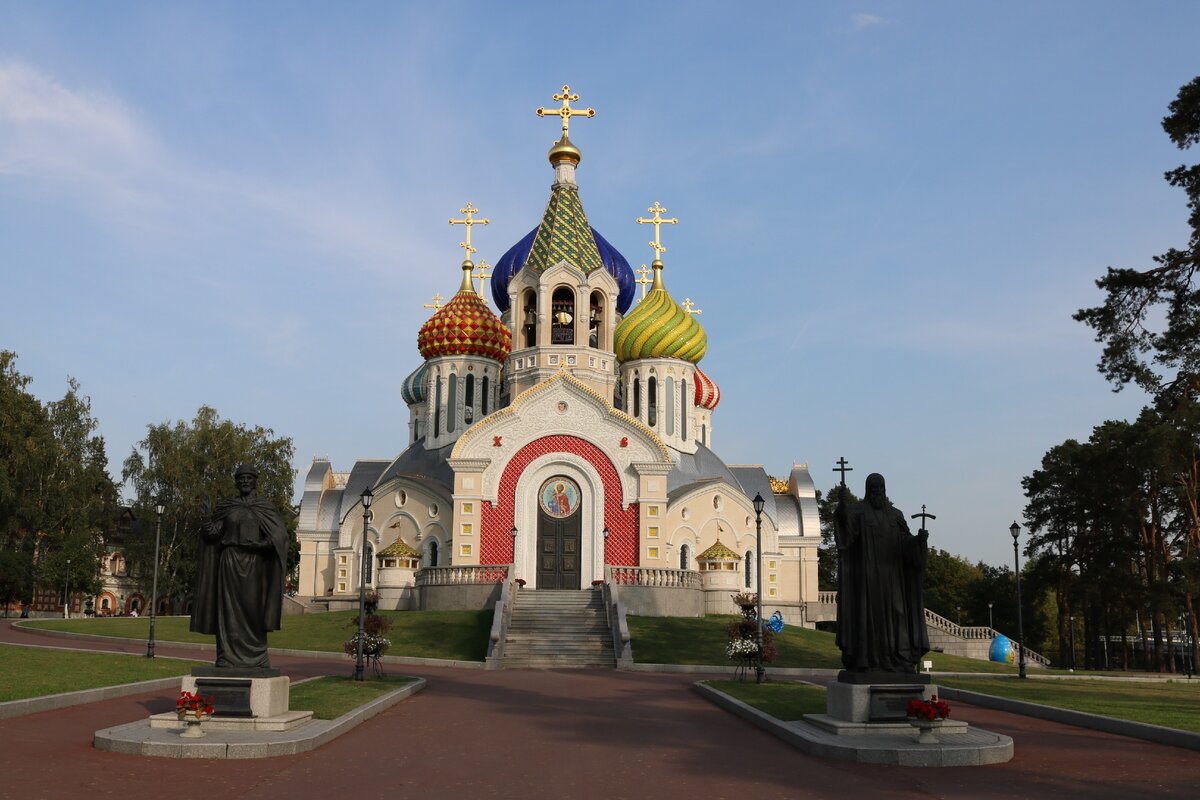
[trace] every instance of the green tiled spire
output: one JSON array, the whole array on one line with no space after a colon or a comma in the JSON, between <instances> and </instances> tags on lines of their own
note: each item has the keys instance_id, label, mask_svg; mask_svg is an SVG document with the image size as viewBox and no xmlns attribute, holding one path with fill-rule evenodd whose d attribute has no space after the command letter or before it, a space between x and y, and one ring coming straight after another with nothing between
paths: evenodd
<instances>
[{"instance_id":1,"label":"green tiled spire","mask_svg":"<svg viewBox=\"0 0 1200 800\"><path fill-rule=\"evenodd\" d=\"M524 267L541 272L565 259L586 274L604 267L580 200L577 186L564 183L555 183L537 234Z\"/></svg>"}]
</instances>

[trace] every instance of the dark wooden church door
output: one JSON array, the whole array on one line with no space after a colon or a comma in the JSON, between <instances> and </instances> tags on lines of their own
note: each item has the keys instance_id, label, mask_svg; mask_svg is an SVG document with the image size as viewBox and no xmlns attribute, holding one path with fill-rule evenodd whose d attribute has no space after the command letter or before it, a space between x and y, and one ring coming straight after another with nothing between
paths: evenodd
<instances>
[{"instance_id":1,"label":"dark wooden church door","mask_svg":"<svg viewBox=\"0 0 1200 800\"><path fill-rule=\"evenodd\" d=\"M564 519L556 519L539 509L538 538L538 589L579 589L581 577L580 554L582 514L575 513Z\"/></svg>"}]
</instances>

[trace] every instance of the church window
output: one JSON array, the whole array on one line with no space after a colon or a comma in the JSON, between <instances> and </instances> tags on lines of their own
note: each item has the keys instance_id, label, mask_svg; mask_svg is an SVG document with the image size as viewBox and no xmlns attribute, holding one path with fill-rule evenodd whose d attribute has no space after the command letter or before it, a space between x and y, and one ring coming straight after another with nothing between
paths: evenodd
<instances>
[{"instance_id":1,"label":"church window","mask_svg":"<svg viewBox=\"0 0 1200 800\"><path fill-rule=\"evenodd\" d=\"M481 414L484 416L488 415L489 401L489 378L486 374L482 380L481 403L482 403Z\"/></svg>"},{"instance_id":2,"label":"church window","mask_svg":"<svg viewBox=\"0 0 1200 800\"><path fill-rule=\"evenodd\" d=\"M664 394L666 399L666 431L668 435L673 435L675 426L675 410L674 379L668 376L665 380Z\"/></svg>"},{"instance_id":3,"label":"church window","mask_svg":"<svg viewBox=\"0 0 1200 800\"><path fill-rule=\"evenodd\" d=\"M551 344L561 344L570 345L575 343L575 299L573 291L567 287L558 287L553 291L551 307Z\"/></svg>"},{"instance_id":4,"label":"church window","mask_svg":"<svg viewBox=\"0 0 1200 800\"><path fill-rule=\"evenodd\" d=\"M701 437L700 444L707 446L707 426L703 424L701 426Z\"/></svg>"},{"instance_id":5,"label":"church window","mask_svg":"<svg viewBox=\"0 0 1200 800\"><path fill-rule=\"evenodd\" d=\"M458 393L458 385L459 381L455 375L451 374L449 378L446 429L449 434L455 430L458 407L457 401Z\"/></svg>"},{"instance_id":6,"label":"church window","mask_svg":"<svg viewBox=\"0 0 1200 800\"><path fill-rule=\"evenodd\" d=\"M751 551L746 551L744 558L744 587L748 589L751 588L752 580L752 574L753 564Z\"/></svg>"},{"instance_id":7,"label":"church window","mask_svg":"<svg viewBox=\"0 0 1200 800\"><path fill-rule=\"evenodd\" d=\"M434 438L439 437L441 430L442 394L442 380L439 378L436 385L434 405Z\"/></svg>"},{"instance_id":8,"label":"church window","mask_svg":"<svg viewBox=\"0 0 1200 800\"><path fill-rule=\"evenodd\" d=\"M640 419L641 413L641 404L640 379L635 376L633 383L632 396L633 394L633 416Z\"/></svg>"},{"instance_id":9,"label":"church window","mask_svg":"<svg viewBox=\"0 0 1200 800\"><path fill-rule=\"evenodd\" d=\"M522 332L524 336L524 347L534 347L536 344L536 322L537 318L536 305L536 294L532 291L527 291L524 296L523 309Z\"/></svg>"},{"instance_id":10,"label":"church window","mask_svg":"<svg viewBox=\"0 0 1200 800\"><path fill-rule=\"evenodd\" d=\"M425 557L423 566L434 567L438 566L438 545L437 541L433 539L429 539L425 549Z\"/></svg>"},{"instance_id":11,"label":"church window","mask_svg":"<svg viewBox=\"0 0 1200 800\"><path fill-rule=\"evenodd\" d=\"M373 545L368 541L365 545L364 569L363 584L370 585L373 583L374 549Z\"/></svg>"},{"instance_id":12,"label":"church window","mask_svg":"<svg viewBox=\"0 0 1200 800\"><path fill-rule=\"evenodd\" d=\"M595 348L606 346L607 342L601 342L601 332L603 328L604 304L604 294L598 291L591 294L589 313L589 346Z\"/></svg>"},{"instance_id":13,"label":"church window","mask_svg":"<svg viewBox=\"0 0 1200 800\"><path fill-rule=\"evenodd\" d=\"M473 408L475 404L474 402L475 388L475 376L470 374L466 377L464 397L464 403L466 407Z\"/></svg>"},{"instance_id":14,"label":"church window","mask_svg":"<svg viewBox=\"0 0 1200 800\"><path fill-rule=\"evenodd\" d=\"M647 390L647 424L651 427L657 426L657 381L656 377L652 376L648 379Z\"/></svg>"},{"instance_id":15,"label":"church window","mask_svg":"<svg viewBox=\"0 0 1200 800\"><path fill-rule=\"evenodd\" d=\"M688 434L687 430L688 404L687 381L680 381L680 437L686 442Z\"/></svg>"},{"instance_id":16,"label":"church window","mask_svg":"<svg viewBox=\"0 0 1200 800\"><path fill-rule=\"evenodd\" d=\"M680 549L680 570L689 570L690 555L691 551L689 544L683 544Z\"/></svg>"}]
</instances>

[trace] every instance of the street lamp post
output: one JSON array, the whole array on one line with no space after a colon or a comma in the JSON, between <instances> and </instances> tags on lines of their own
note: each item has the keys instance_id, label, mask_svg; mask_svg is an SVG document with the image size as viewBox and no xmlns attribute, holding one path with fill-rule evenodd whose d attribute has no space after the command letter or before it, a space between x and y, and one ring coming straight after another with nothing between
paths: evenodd
<instances>
[{"instance_id":1,"label":"street lamp post","mask_svg":"<svg viewBox=\"0 0 1200 800\"><path fill-rule=\"evenodd\" d=\"M991 601L987 602L989 613L989 629L994 630L993 613L993 607L994 603Z\"/></svg>"},{"instance_id":2,"label":"street lamp post","mask_svg":"<svg viewBox=\"0 0 1200 800\"><path fill-rule=\"evenodd\" d=\"M157 600L157 581L159 569L159 555L161 522L164 506L160 497L155 503L156 523L153 577L152 582L152 595L150 611L150 625L146 656L146 658L155 658L155 635Z\"/></svg>"},{"instance_id":3,"label":"street lamp post","mask_svg":"<svg viewBox=\"0 0 1200 800\"><path fill-rule=\"evenodd\" d=\"M514 572L518 572L517 563L518 565L518 552L517 548L518 540L518 528L514 525L511 529L512 542L513 546L513 551L512 560Z\"/></svg>"},{"instance_id":4,"label":"street lamp post","mask_svg":"<svg viewBox=\"0 0 1200 800\"><path fill-rule=\"evenodd\" d=\"M956 606L957 614L957 623L960 628L962 627L962 609L961 605Z\"/></svg>"},{"instance_id":5,"label":"street lamp post","mask_svg":"<svg viewBox=\"0 0 1200 800\"><path fill-rule=\"evenodd\" d=\"M1014 556L1014 564L1016 579L1017 607L1018 615L1018 641L1019 663L1019 678L1026 679L1026 663L1024 645L1022 608L1021 603L1021 584L1018 547L1018 543L1021 527L1014 521L1008 530L1013 538Z\"/></svg>"},{"instance_id":6,"label":"street lamp post","mask_svg":"<svg viewBox=\"0 0 1200 800\"><path fill-rule=\"evenodd\" d=\"M603 544L604 566L606 567L608 563L607 556L607 546L610 534L609 528L604 527L602 532L603 540Z\"/></svg>"},{"instance_id":7,"label":"street lamp post","mask_svg":"<svg viewBox=\"0 0 1200 800\"><path fill-rule=\"evenodd\" d=\"M757 492L753 502L756 518L756 550L758 561L756 572L757 585L755 626L756 630L757 657L756 664L756 683L761 684L765 679L765 670L763 664L763 650L764 646L762 628L762 535L761 516L766 503L761 494Z\"/></svg>"},{"instance_id":8,"label":"street lamp post","mask_svg":"<svg viewBox=\"0 0 1200 800\"><path fill-rule=\"evenodd\" d=\"M64 577L64 594L63 613L64 619L69 619L69 583L71 559L68 557L66 560L66 571Z\"/></svg>"},{"instance_id":9,"label":"street lamp post","mask_svg":"<svg viewBox=\"0 0 1200 800\"><path fill-rule=\"evenodd\" d=\"M1070 657L1071 667L1070 667L1073 672L1076 668L1075 636L1074 625L1074 615L1068 615L1069 625L1069 639L1071 655Z\"/></svg>"},{"instance_id":10,"label":"street lamp post","mask_svg":"<svg viewBox=\"0 0 1200 800\"><path fill-rule=\"evenodd\" d=\"M365 633L365 607L367 555L367 540L369 531L370 507L373 497L369 484L360 497L363 508L363 524L362 551L360 571L359 614L355 669L353 679L357 681L364 681L364 656L363 652Z\"/></svg>"}]
</instances>

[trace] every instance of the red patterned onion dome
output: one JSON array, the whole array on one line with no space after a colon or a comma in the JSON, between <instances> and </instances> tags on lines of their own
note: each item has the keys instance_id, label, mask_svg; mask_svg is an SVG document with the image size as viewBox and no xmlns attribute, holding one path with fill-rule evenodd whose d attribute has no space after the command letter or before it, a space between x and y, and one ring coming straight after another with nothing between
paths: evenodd
<instances>
[{"instance_id":1,"label":"red patterned onion dome","mask_svg":"<svg viewBox=\"0 0 1200 800\"><path fill-rule=\"evenodd\" d=\"M720 401L721 393L714 381L697 367L695 371L695 404L700 407L711 411L716 408Z\"/></svg>"},{"instance_id":2,"label":"red patterned onion dome","mask_svg":"<svg viewBox=\"0 0 1200 800\"><path fill-rule=\"evenodd\" d=\"M418 336L418 347L422 356L427 359L439 356L470 355L481 356L504 362L511 350L511 332L490 309L484 299L475 291L470 278L471 262L464 262L464 281L459 291L421 327Z\"/></svg>"}]
</instances>

